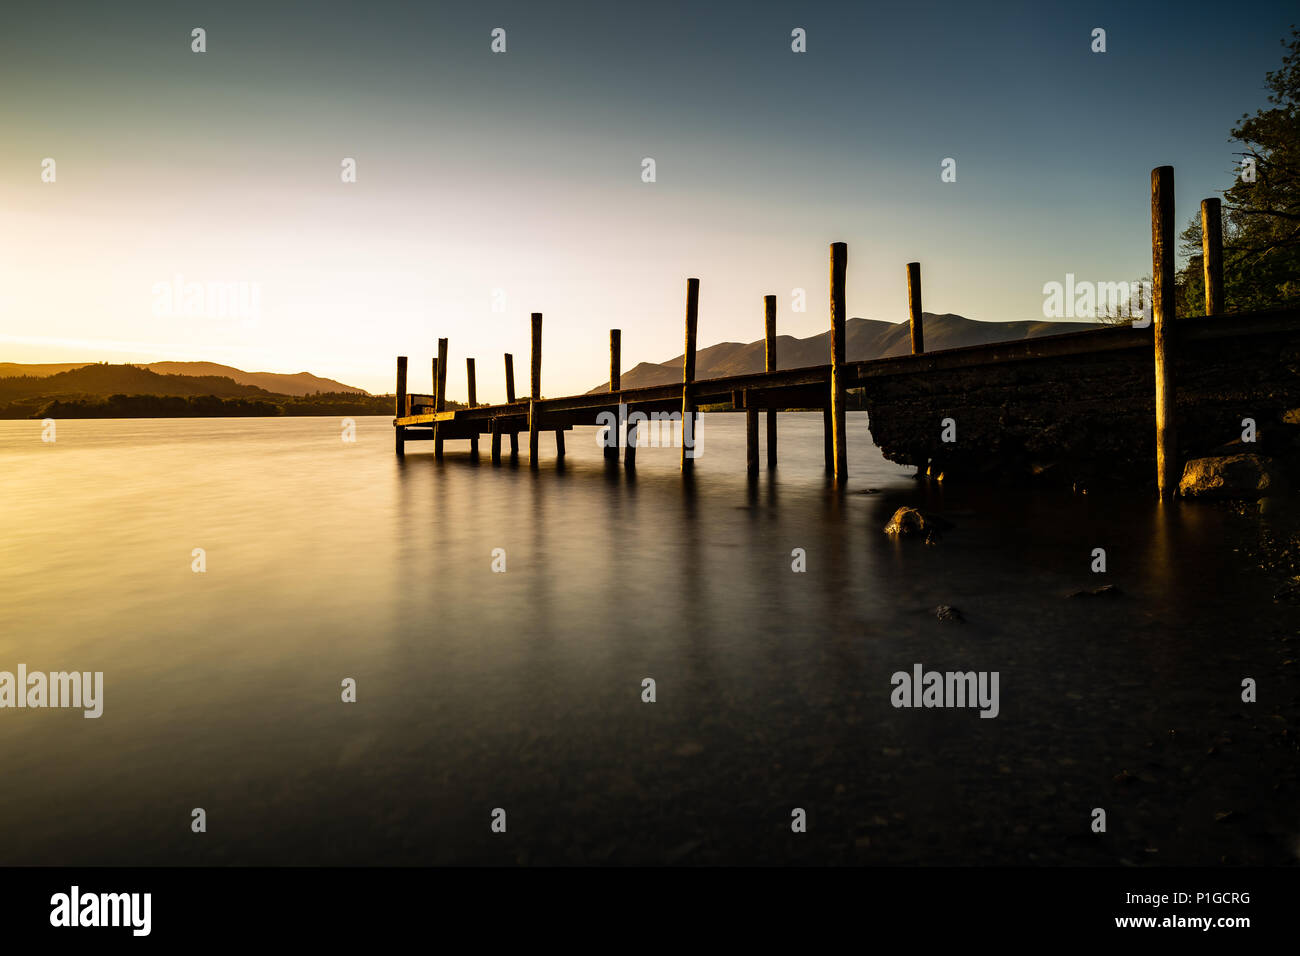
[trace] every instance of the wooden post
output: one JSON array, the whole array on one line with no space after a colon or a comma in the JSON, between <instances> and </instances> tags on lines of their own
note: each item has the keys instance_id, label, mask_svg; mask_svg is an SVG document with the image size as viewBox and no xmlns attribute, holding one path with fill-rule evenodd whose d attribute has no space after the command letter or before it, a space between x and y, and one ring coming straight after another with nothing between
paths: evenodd
<instances>
[{"instance_id":1,"label":"wooden post","mask_svg":"<svg viewBox=\"0 0 1300 956\"><path fill-rule=\"evenodd\" d=\"M633 421L627 424L624 455L624 464L626 469L634 469L636 457L637 433L637 422Z\"/></svg>"},{"instance_id":2,"label":"wooden post","mask_svg":"<svg viewBox=\"0 0 1300 956\"><path fill-rule=\"evenodd\" d=\"M467 389L468 393L467 400L468 407L472 409L476 406L476 391L475 358L467 358ZM472 456L477 457L479 453L479 441L477 433L470 439L470 448Z\"/></svg>"},{"instance_id":3,"label":"wooden post","mask_svg":"<svg viewBox=\"0 0 1300 956\"><path fill-rule=\"evenodd\" d=\"M398 356L397 360L396 377L395 418L404 417L406 409L407 370L408 360L407 356ZM404 457L405 428L395 424L395 449L398 457Z\"/></svg>"},{"instance_id":4,"label":"wooden post","mask_svg":"<svg viewBox=\"0 0 1300 956\"><path fill-rule=\"evenodd\" d=\"M758 410L751 405L752 396L747 389L745 394L746 418L746 449L747 475L757 476L759 468L758 435Z\"/></svg>"},{"instance_id":5,"label":"wooden post","mask_svg":"<svg viewBox=\"0 0 1300 956\"><path fill-rule=\"evenodd\" d=\"M776 295L765 295L764 300L765 349L765 370L770 373L777 371L776 314ZM769 407L766 414L767 433L766 438L768 468L775 468L777 464L777 410Z\"/></svg>"},{"instance_id":6,"label":"wooden post","mask_svg":"<svg viewBox=\"0 0 1300 956\"><path fill-rule=\"evenodd\" d=\"M610 352L610 393L616 393L620 391L621 377L621 329L611 329L609 334ZM621 429L621 422L616 422L610 429L610 433L607 437L604 452L605 459L617 461L619 456L619 441Z\"/></svg>"},{"instance_id":7,"label":"wooden post","mask_svg":"<svg viewBox=\"0 0 1300 956\"><path fill-rule=\"evenodd\" d=\"M1204 199L1201 204L1203 268L1205 291L1205 315L1216 316L1222 314L1224 305L1223 290L1222 235L1221 202L1218 198Z\"/></svg>"},{"instance_id":8,"label":"wooden post","mask_svg":"<svg viewBox=\"0 0 1300 956\"><path fill-rule=\"evenodd\" d=\"M845 391L842 367L846 359L846 318L845 285L847 258L847 245L841 242L831 244L830 271L831 350L831 387L830 402L833 422L834 472L836 484L844 484L847 480L846 426Z\"/></svg>"},{"instance_id":9,"label":"wooden post","mask_svg":"<svg viewBox=\"0 0 1300 956\"><path fill-rule=\"evenodd\" d=\"M694 398L691 386L695 379L698 312L699 278L688 278L685 329L685 350L683 364L681 470L692 471L694 458L687 453L694 449L695 412Z\"/></svg>"},{"instance_id":10,"label":"wooden post","mask_svg":"<svg viewBox=\"0 0 1300 956\"><path fill-rule=\"evenodd\" d=\"M439 338L438 343L437 374L435 385L435 411L443 411L445 407L445 390L448 348L448 338Z\"/></svg>"},{"instance_id":11,"label":"wooden post","mask_svg":"<svg viewBox=\"0 0 1300 956\"><path fill-rule=\"evenodd\" d=\"M448 346L448 338L438 338L437 376L435 387L435 412L442 412L445 408L445 388L447 368ZM435 421L433 428L434 433L435 457L442 457L444 441L440 434L440 425Z\"/></svg>"},{"instance_id":12,"label":"wooden post","mask_svg":"<svg viewBox=\"0 0 1300 956\"><path fill-rule=\"evenodd\" d=\"M908 287L910 316L911 348L913 355L919 355L924 353L922 304L922 296L920 270L920 262L912 262L907 264Z\"/></svg>"},{"instance_id":13,"label":"wooden post","mask_svg":"<svg viewBox=\"0 0 1300 956\"><path fill-rule=\"evenodd\" d=\"M542 313L531 313L531 386L529 410L529 436L530 468L538 467L540 417L536 404L540 397L542 330Z\"/></svg>"},{"instance_id":14,"label":"wooden post","mask_svg":"<svg viewBox=\"0 0 1300 956\"><path fill-rule=\"evenodd\" d=\"M501 461L501 435L499 419L493 418L490 423L491 443L491 454L493 465L499 465Z\"/></svg>"},{"instance_id":15,"label":"wooden post","mask_svg":"<svg viewBox=\"0 0 1300 956\"><path fill-rule=\"evenodd\" d=\"M506 382L507 402L512 404L516 401L514 377L513 358L512 353L505 353L504 357ZM509 434L512 459L518 455L518 437L515 431L511 430Z\"/></svg>"},{"instance_id":16,"label":"wooden post","mask_svg":"<svg viewBox=\"0 0 1300 956\"><path fill-rule=\"evenodd\" d=\"M530 397L535 400L540 399L541 383L542 335L542 313L532 313L531 318L531 388Z\"/></svg>"},{"instance_id":17,"label":"wooden post","mask_svg":"<svg viewBox=\"0 0 1300 956\"><path fill-rule=\"evenodd\" d=\"M556 428L555 434L557 458L563 458L565 455L565 449L564 428Z\"/></svg>"},{"instance_id":18,"label":"wooden post","mask_svg":"<svg viewBox=\"0 0 1300 956\"><path fill-rule=\"evenodd\" d=\"M1171 165L1152 169L1151 180L1152 253L1153 257L1153 331L1155 370L1156 458L1158 494L1162 501L1173 497L1179 479L1175 427L1175 392L1172 364L1168 351L1175 317L1175 301L1174 170Z\"/></svg>"}]
</instances>

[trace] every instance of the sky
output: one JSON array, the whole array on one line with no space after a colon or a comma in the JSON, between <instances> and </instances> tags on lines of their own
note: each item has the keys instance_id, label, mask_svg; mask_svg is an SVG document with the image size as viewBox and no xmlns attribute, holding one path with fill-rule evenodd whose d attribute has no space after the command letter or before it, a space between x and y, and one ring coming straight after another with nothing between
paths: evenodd
<instances>
[{"instance_id":1,"label":"sky","mask_svg":"<svg viewBox=\"0 0 1300 956\"><path fill-rule=\"evenodd\" d=\"M1045 282L1132 280L1150 271L1149 175L1155 165L1174 165L1179 226L1233 181L1232 125L1265 104L1265 71L1278 67L1295 9L1286 3L1217 4L675 3L223 3L59 3L7 8L0 39L0 362L204 360L256 371L313 372L376 392L393 391L395 355L411 356L411 391L429 390L437 337L449 338L448 396L465 395L465 356L476 357L479 401L504 400L503 351L526 371L530 312L544 313L543 394L580 393L608 378L608 329L621 327L624 368L681 355L687 277L701 278L699 344L762 338L762 295L777 295L779 333L807 337L828 328L828 244L848 243L848 315L902 322L907 316L906 262L921 261L925 310L989 321L1042 319ZM244 284L243 314L220 316L208 283ZM793 29L806 31L806 53L791 51ZM1092 52L1094 28L1106 30L1106 52ZM943 160L955 159L955 182L940 181ZM205 30L206 52L193 52L193 29ZM505 30L505 53L491 50L496 28ZM343 182L344 159L355 159L355 182ZM654 159L654 182L644 182L643 159Z\"/></svg>"}]
</instances>

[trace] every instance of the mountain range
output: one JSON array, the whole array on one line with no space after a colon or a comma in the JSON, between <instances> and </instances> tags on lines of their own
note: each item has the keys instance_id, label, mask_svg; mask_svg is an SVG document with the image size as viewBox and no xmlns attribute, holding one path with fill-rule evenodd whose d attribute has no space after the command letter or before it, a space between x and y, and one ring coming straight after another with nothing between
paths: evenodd
<instances>
[{"instance_id":1,"label":"mountain range","mask_svg":"<svg viewBox=\"0 0 1300 956\"><path fill-rule=\"evenodd\" d=\"M923 313L924 344L927 351L1020 340L1028 338L1096 329L1097 323L1040 321L985 322L968 319L960 315ZM846 323L847 361L859 361L910 354L910 324L851 317ZM761 372L765 367L765 343L761 339L748 343L725 342L698 350L696 356L696 379L703 379ZM777 337L778 370L829 364L830 359L830 335L828 331L804 339L782 334ZM643 362L622 373L619 382L624 389L681 383L683 355L679 356L659 364ZM607 381L591 389L589 393L608 391Z\"/></svg>"},{"instance_id":2,"label":"mountain range","mask_svg":"<svg viewBox=\"0 0 1300 956\"><path fill-rule=\"evenodd\" d=\"M163 375L174 375L199 378L219 377L229 379L238 385L251 386L279 395L304 396L318 393L347 393L363 395L369 394L365 390L305 372L293 374L262 372L247 372L237 368L210 362L165 361L129 366ZM90 367L92 362L34 364L0 363L0 379L24 376L36 378L44 378L79 369ZM220 392L209 391L195 394L220 394ZM192 394L187 390L168 394ZM104 366L120 370L126 366Z\"/></svg>"}]
</instances>

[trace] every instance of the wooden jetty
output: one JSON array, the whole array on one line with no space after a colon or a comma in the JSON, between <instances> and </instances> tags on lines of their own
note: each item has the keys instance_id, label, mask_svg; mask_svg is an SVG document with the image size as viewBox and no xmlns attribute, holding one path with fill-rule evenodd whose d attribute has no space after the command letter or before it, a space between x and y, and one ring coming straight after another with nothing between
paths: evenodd
<instances>
[{"instance_id":1,"label":"wooden jetty","mask_svg":"<svg viewBox=\"0 0 1300 956\"><path fill-rule=\"evenodd\" d=\"M542 398L542 314L532 313L529 394L516 397L512 354L504 354L507 401L498 405L476 404L474 358L468 359L468 407L452 410L446 408L447 339L440 339L433 363L433 395L408 393L407 357L398 357L395 419L396 454L403 456L406 442L432 439L440 456L445 440L465 440L476 453L480 436L490 436L492 463L501 462L503 436L509 436L511 458L518 457L518 433L527 432L530 468L539 466L541 433L554 433L556 458L565 456L564 432L575 427L618 422L604 455L615 463L622 448L625 468L635 467L638 421L681 417L681 470L691 471L694 431L700 406L721 406L746 413L747 472L759 473L759 412L766 411L767 466L777 466L777 411L823 409L825 469L841 485L847 480L846 392L865 389L874 433L879 409L871 404L872 392L900 376L932 382L967 369L995 375L1019 362L1064 362L1144 351L1154 378L1154 453L1158 494L1165 499L1175 492L1181 466L1175 427L1174 342L1241 336L1300 333L1299 315L1224 316L1218 200L1206 200L1201 206L1205 229L1206 318L1177 323L1187 331L1174 335L1175 301L1173 167L1164 166L1151 171L1153 289L1149 327L1105 328L1009 343L925 352L920 262L906 263L912 355L855 362L847 361L845 340L847 245L839 241L830 245L830 362L824 365L778 371L776 348L776 296L763 296L765 371L697 381L695 374L698 321L699 278L686 280L685 345L681 383L628 389L621 387L621 333L610 329L609 392ZM914 452L907 461L923 466Z\"/></svg>"}]
</instances>

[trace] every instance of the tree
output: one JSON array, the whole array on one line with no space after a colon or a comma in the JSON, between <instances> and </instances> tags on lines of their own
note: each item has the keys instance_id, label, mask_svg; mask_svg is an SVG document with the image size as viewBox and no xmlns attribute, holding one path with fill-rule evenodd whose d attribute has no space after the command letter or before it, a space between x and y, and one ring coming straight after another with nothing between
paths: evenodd
<instances>
[{"instance_id":1,"label":"tree","mask_svg":"<svg viewBox=\"0 0 1300 956\"><path fill-rule=\"evenodd\" d=\"M1300 306L1300 31L1293 27L1290 38L1282 41L1286 51L1279 69L1266 73L1269 107L1258 110L1253 117L1244 114L1230 136L1244 147L1235 155L1242 157L1234 184L1224 191L1223 220L1224 295L1229 312ZM1178 312L1183 315L1204 315L1204 288L1200 213L1179 236L1188 262L1179 275Z\"/></svg>"}]
</instances>

